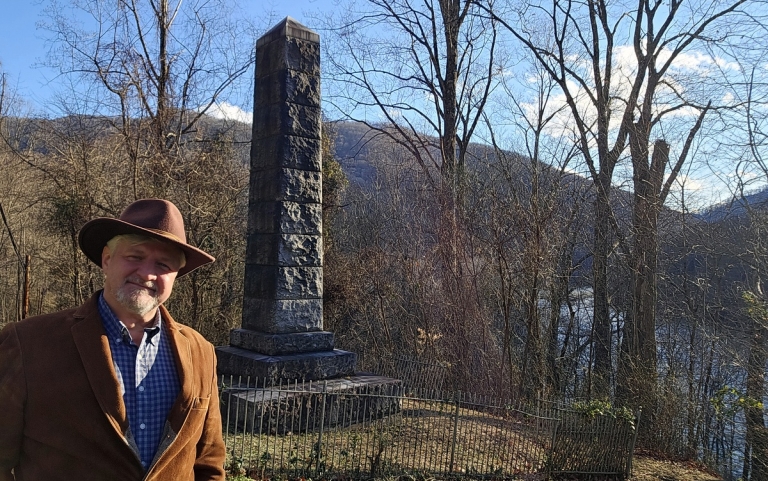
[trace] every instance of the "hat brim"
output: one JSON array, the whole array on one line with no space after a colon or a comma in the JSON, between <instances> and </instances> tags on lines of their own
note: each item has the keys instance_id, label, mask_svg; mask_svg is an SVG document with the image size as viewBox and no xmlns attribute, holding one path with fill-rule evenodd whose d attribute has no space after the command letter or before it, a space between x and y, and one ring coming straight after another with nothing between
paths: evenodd
<instances>
[{"instance_id":1,"label":"hat brim","mask_svg":"<svg viewBox=\"0 0 768 481\"><path fill-rule=\"evenodd\" d=\"M185 253L186 263L178 272L177 277L181 277L204 265L215 261L214 257L203 251L181 241L169 233L147 229L115 218L96 218L86 223L81 229L78 236L78 244L86 257L100 267L103 249L109 240L118 235L135 234L157 239L174 245Z\"/></svg>"}]
</instances>

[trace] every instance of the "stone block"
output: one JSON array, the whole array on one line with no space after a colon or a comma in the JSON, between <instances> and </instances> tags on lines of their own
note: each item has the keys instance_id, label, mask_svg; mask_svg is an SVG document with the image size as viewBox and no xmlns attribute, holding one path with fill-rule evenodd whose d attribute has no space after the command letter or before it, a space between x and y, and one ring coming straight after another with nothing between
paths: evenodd
<instances>
[{"instance_id":1,"label":"stone block","mask_svg":"<svg viewBox=\"0 0 768 481\"><path fill-rule=\"evenodd\" d=\"M287 168L319 172L322 172L321 153L321 142L319 138L311 138L287 135L278 135L269 137L262 137L252 144L251 158L251 169L257 171L281 168Z\"/></svg>"},{"instance_id":2,"label":"stone block","mask_svg":"<svg viewBox=\"0 0 768 481\"><path fill-rule=\"evenodd\" d=\"M255 108L261 109L274 104L292 103L316 108L320 108L320 76L311 75L304 72L286 69L270 73L263 76L257 76L256 80L259 84L256 89Z\"/></svg>"},{"instance_id":3,"label":"stone block","mask_svg":"<svg viewBox=\"0 0 768 481\"><path fill-rule=\"evenodd\" d=\"M323 298L323 271L322 267L278 267L276 299L298 299L319 298Z\"/></svg>"},{"instance_id":4,"label":"stone block","mask_svg":"<svg viewBox=\"0 0 768 481\"><path fill-rule=\"evenodd\" d=\"M320 76L320 51L319 36L315 33L297 23L301 29L294 26L296 25L279 24L257 41L256 48L256 75L260 76L285 69L289 69Z\"/></svg>"},{"instance_id":5,"label":"stone block","mask_svg":"<svg viewBox=\"0 0 768 481\"><path fill-rule=\"evenodd\" d=\"M243 329L233 329L230 333L230 346L238 347L270 356L323 351L332 351L334 347L334 337L333 333L326 331L305 332L301 333L273 334Z\"/></svg>"},{"instance_id":6,"label":"stone block","mask_svg":"<svg viewBox=\"0 0 768 481\"><path fill-rule=\"evenodd\" d=\"M314 107L292 103L275 103L267 105L254 107L253 124L253 141L259 141L264 138L280 135L291 135L304 137L312 139L319 139L322 120L320 106Z\"/></svg>"},{"instance_id":7,"label":"stone block","mask_svg":"<svg viewBox=\"0 0 768 481\"><path fill-rule=\"evenodd\" d=\"M322 204L312 203L254 201L249 209L248 235L257 234L287 234L322 235Z\"/></svg>"},{"instance_id":8,"label":"stone block","mask_svg":"<svg viewBox=\"0 0 768 481\"><path fill-rule=\"evenodd\" d=\"M218 374L225 376L240 376L253 379L267 379L275 383L281 380L317 380L350 375L354 374L356 355L351 352L336 349L331 351L274 356L265 355L237 347L228 346L216 348Z\"/></svg>"},{"instance_id":9,"label":"stone block","mask_svg":"<svg viewBox=\"0 0 768 481\"><path fill-rule=\"evenodd\" d=\"M278 246L271 242L265 244L258 242L255 235L250 235L247 237L246 250L246 262L250 262L255 264L268 265L276 265ZM257 237L280 237L275 234L270 234L268 235L260 235Z\"/></svg>"},{"instance_id":10,"label":"stone block","mask_svg":"<svg viewBox=\"0 0 768 481\"><path fill-rule=\"evenodd\" d=\"M246 329L278 334L283 333L309 332L322 330L322 322L323 302L321 298L315 299L295 299L283 300L256 298L244 293L242 327Z\"/></svg>"},{"instance_id":11,"label":"stone block","mask_svg":"<svg viewBox=\"0 0 768 481\"><path fill-rule=\"evenodd\" d=\"M322 255L322 237L317 235L308 235L286 234L280 236L277 265L282 266L292 266L321 267L323 258Z\"/></svg>"},{"instance_id":12,"label":"stone block","mask_svg":"<svg viewBox=\"0 0 768 481\"><path fill-rule=\"evenodd\" d=\"M283 168L255 172L251 172L250 193L251 201L281 201L311 203L322 203L322 180L320 172Z\"/></svg>"},{"instance_id":13,"label":"stone block","mask_svg":"<svg viewBox=\"0 0 768 481\"><path fill-rule=\"evenodd\" d=\"M302 267L322 267L323 258L322 247L322 237L318 235L278 234L253 234L248 237L248 242L246 251L247 263L251 264L289 267L293 266Z\"/></svg>"},{"instance_id":14,"label":"stone block","mask_svg":"<svg viewBox=\"0 0 768 481\"><path fill-rule=\"evenodd\" d=\"M281 300L322 298L323 280L322 267L286 267L252 264L247 264L244 287L244 293L250 297Z\"/></svg>"}]
</instances>

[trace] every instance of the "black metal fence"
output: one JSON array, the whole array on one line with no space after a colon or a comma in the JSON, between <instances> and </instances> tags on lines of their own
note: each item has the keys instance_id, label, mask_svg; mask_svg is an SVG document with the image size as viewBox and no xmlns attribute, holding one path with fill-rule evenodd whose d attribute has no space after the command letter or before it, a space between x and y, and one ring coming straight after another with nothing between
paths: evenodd
<instances>
[{"instance_id":1,"label":"black metal fence","mask_svg":"<svg viewBox=\"0 0 768 481\"><path fill-rule=\"evenodd\" d=\"M250 380L222 379L221 390L229 470L256 478L345 477L369 477L409 474L490 476L512 478L524 476L583 473L606 474L622 477L629 475L636 423L619 417L589 415L546 405L526 406L466 393L448 393L435 390L419 390L388 378L372 376L361 376L340 380L316 382L297 382L264 388Z\"/></svg>"}]
</instances>

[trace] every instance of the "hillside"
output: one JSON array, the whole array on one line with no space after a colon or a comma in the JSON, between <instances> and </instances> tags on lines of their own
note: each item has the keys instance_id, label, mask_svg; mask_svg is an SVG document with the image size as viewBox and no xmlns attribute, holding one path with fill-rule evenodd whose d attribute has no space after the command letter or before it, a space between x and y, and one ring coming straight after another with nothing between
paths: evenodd
<instances>
[{"instance_id":1,"label":"hillside","mask_svg":"<svg viewBox=\"0 0 768 481\"><path fill-rule=\"evenodd\" d=\"M743 217L747 213L748 209L765 209L768 205L768 187L746 194L742 197L734 197L730 200L726 202L712 206L702 212L695 214L695 218L708 222L717 222L731 218Z\"/></svg>"}]
</instances>

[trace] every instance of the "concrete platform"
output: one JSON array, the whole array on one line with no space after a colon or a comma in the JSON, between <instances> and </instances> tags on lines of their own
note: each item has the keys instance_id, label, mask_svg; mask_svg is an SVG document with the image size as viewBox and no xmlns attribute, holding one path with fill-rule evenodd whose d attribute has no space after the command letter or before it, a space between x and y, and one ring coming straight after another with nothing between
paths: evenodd
<instances>
[{"instance_id":1,"label":"concrete platform","mask_svg":"<svg viewBox=\"0 0 768 481\"><path fill-rule=\"evenodd\" d=\"M374 375L355 375L342 378L313 382L309 382L263 388L245 388L237 386L226 387L221 391L222 402L221 406L223 419L232 429L257 434L277 434L314 432L338 426L342 427L383 418L401 411L400 399L402 384L400 380Z\"/></svg>"}]
</instances>

